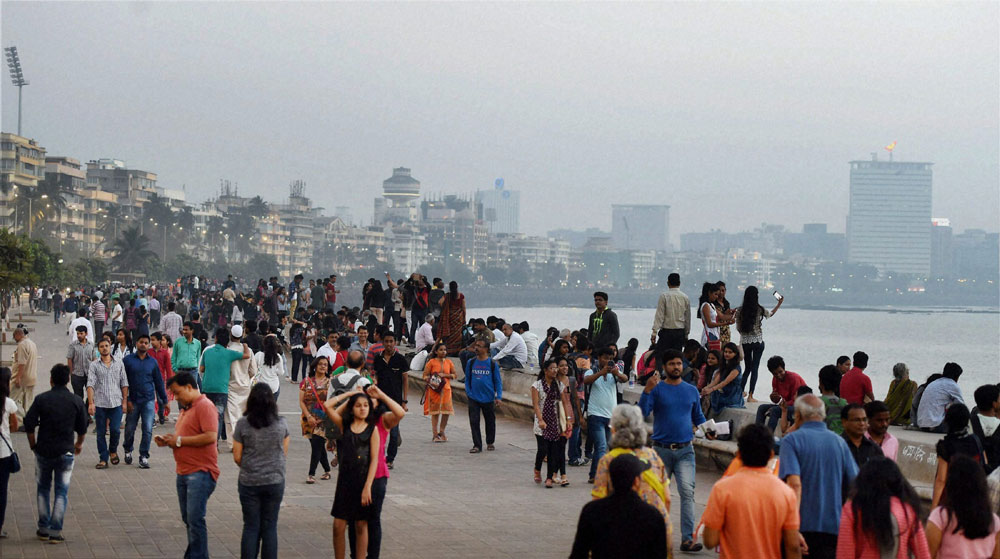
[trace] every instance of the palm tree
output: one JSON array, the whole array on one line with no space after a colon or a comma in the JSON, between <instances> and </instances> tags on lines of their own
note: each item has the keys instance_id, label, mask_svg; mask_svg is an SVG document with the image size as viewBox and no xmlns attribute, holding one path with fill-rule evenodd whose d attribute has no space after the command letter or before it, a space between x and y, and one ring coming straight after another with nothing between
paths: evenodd
<instances>
[{"instance_id":1,"label":"palm tree","mask_svg":"<svg viewBox=\"0 0 1000 559\"><path fill-rule=\"evenodd\" d=\"M268 205L259 195L250 199L244 208L247 214L258 219L265 217L269 214L270 210Z\"/></svg>"},{"instance_id":2,"label":"palm tree","mask_svg":"<svg viewBox=\"0 0 1000 559\"><path fill-rule=\"evenodd\" d=\"M104 245L110 247L118 237L121 223L125 218L125 216L121 206L117 204L111 204L102 211L102 222L101 229L104 239Z\"/></svg>"},{"instance_id":3,"label":"palm tree","mask_svg":"<svg viewBox=\"0 0 1000 559\"><path fill-rule=\"evenodd\" d=\"M66 207L66 200L64 194L69 192L54 180L44 180L36 186L19 190L15 203L17 211L20 215L27 216L27 224L26 229L30 231L39 228L45 231L46 224L51 221L57 221Z\"/></svg>"},{"instance_id":4,"label":"palm tree","mask_svg":"<svg viewBox=\"0 0 1000 559\"><path fill-rule=\"evenodd\" d=\"M157 257L156 253L150 249L150 239L140 233L137 226L133 226L122 231L122 236L115 240L111 248L113 254L113 266L116 270L124 272L136 272L143 269L146 262Z\"/></svg>"}]
</instances>

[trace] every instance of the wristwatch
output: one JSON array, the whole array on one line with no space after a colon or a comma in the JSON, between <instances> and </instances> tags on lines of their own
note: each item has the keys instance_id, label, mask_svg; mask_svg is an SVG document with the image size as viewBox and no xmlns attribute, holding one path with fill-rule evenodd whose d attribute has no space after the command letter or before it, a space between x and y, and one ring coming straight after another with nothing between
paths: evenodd
<instances>
[{"instance_id":1,"label":"wristwatch","mask_svg":"<svg viewBox=\"0 0 1000 559\"><path fill-rule=\"evenodd\" d=\"M175 446L178 448L182 447L181 446L181 438L183 437L178 436L175 440Z\"/></svg>"}]
</instances>

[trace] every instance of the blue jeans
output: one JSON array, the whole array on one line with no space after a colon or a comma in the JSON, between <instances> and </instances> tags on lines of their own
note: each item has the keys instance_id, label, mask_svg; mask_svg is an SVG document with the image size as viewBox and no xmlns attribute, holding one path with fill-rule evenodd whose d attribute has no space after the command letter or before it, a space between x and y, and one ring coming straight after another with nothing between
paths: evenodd
<instances>
[{"instance_id":1,"label":"blue jeans","mask_svg":"<svg viewBox=\"0 0 1000 559\"><path fill-rule=\"evenodd\" d=\"M653 447L664 463L666 476L668 480L673 473L681 501L681 530L682 542L692 541L693 537L694 523L695 460L694 450L692 444L675 450L658 446Z\"/></svg>"},{"instance_id":2,"label":"blue jeans","mask_svg":"<svg viewBox=\"0 0 1000 559\"><path fill-rule=\"evenodd\" d=\"M74 462L74 453L67 453L54 458L43 457L35 453L38 518L38 530L47 535L52 536L60 535L68 502L68 493ZM50 507L50 492L54 481L55 495Z\"/></svg>"},{"instance_id":3,"label":"blue jeans","mask_svg":"<svg viewBox=\"0 0 1000 559\"><path fill-rule=\"evenodd\" d=\"M389 464L394 462L397 454L401 439L400 434L399 427L398 425L389 431L389 440L386 449L386 460Z\"/></svg>"},{"instance_id":4,"label":"blue jeans","mask_svg":"<svg viewBox=\"0 0 1000 559\"><path fill-rule=\"evenodd\" d=\"M244 523L241 542L241 558L257 558L259 553L260 559L276 559L278 555L277 550L278 545L277 528L279 510L284 491L284 483L266 485L252 486L238 483L238 488Z\"/></svg>"},{"instance_id":5,"label":"blue jeans","mask_svg":"<svg viewBox=\"0 0 1000 559\"><path fill-rule=\"evenodd\" d=\"M608 451L608 441L610 438L610 428L609 426L610 418L591 415L587 417L588 429L588 438L592 439L594 443L594 447L593 458L590 467L590 472L589 477L594 478L596 474L597 466L601 458Z\"/></svg>"},{"instance_id":6,"label":"blue jeans","mask_svg":"<svg viewBox=\"0 0 1000 559\"><path fill-rule=\"evenodd\" d=\"M207 527L205 517L208 500L216 486L216 482L208 471L200 471L191 474L183 475L177 475L176 482L182 520L187 529L188 545L184 555L184 559L197 559L208 558Z\"/></svg>"},{"instance_id":7,"label":"blue jeans","mask_svg":"<svg viewBox=\"0 0 1000 559\"><path fill-rule=\"evenodd\" d=\"M117 454L119 442L122 412L122 408L120 407L108 408L95 407L95 412L94 416L97 427L97 448L99 453L100 461L108 462L110 453ZM106 433L109 427L110 422L110 448L106 437Z\"/></svg>"},{"instance_id":8,"label":"blue jeans","mask_svg":"<svg viewBox=\"0 0 1000 559\"><path fill-rule=\"evenodd\" d=\"M132 411L127 414L126 421L123 448L125 452L130 453L133 451L135 434L138 422L141 417L142 427L141 439L139 449L140 457L148 458L152 436L153 423L155 416L155 404L153 400L141 403L134 403Z\"/></svg>"},{"instance_id":9,"label":"blue jeans","mask_svg":"<svg viewBox=\"0 0 1000 559\"><path fill-rule=\"evenodd\" d=\"M749 395L753 395L758 377L759 367L765 345L763 341L759 343L751 343L742 345L745 361L745 372L743 376L741 390L747 393L747 384L749 379Z\"/></svg>"},{"instance_id":10,"label":"blue jeans","mask_svg":"<svg viewBox=\"0 0 1000 559\"><path fill-rule=\"evenodd\" d=\"M569 456L569 461L574 463L581 459L581 453L582 455L580 444L581 430L578 423L574 423L570 438L568 442L569 446L568 454Z\"/></svg>"},{"instance_id":11,"label":"blue jeans","mask_svg":"<svg viewBox=\"0 0 1000 559\"><path fill-rule=\"evenodd\" d=\"M224 418L228 402L228 393L205 393L206 397L215 404L218 414L218 423L219 427L217 435L217 440L221 439L226 440Z\"/></svg>"},{"instance_id":12,"label":"blue jeans","mask_svg":"<svg viewBox=\"0 0 1000 559\"><path fill-rule=\"evenodd\" d=\"M780 420L782 411L781 407L775 404L760 404L757 410L756 415L755 423L762 425L766 424L773 434L777 428L778 424ZM786 414L790 422L793 421L793 407L788 405Z\"/></svg>"}]
</instances>

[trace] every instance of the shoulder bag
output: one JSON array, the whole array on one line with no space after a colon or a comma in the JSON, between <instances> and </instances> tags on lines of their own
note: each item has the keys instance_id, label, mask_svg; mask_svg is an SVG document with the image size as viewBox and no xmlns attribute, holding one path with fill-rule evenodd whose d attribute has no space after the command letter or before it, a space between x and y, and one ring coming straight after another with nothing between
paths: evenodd
<instances>
[{"instance_id":1,"label":"shoulder bag","mask_svg":"<svg viewBox=\"0 0 1000 559\"><path fill-rule=\"evenodd\" d=\"M12 448L9 441L4 437L0 435L0 439L2 439L10 451L11 453L10 473L18 473L21 469L21 465L17 454Z\"/></svg>"}]
</instances>

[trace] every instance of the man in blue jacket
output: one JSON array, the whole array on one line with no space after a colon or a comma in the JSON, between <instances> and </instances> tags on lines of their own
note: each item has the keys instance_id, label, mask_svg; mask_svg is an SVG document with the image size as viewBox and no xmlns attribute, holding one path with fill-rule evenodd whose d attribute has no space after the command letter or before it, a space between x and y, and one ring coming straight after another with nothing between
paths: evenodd
<instances>
[{"instance_id":1,"label":"man in blue jacket","mask_svg":"<svg viewBox=\"0 0 1000 559\"><path fill-rule=\"evenodd\" d=\"M475 341L473 345L476 352L476 357L466 362L464 383L468 399L468 408L471 431L474 445L469 452L474 454L482 452L482 435L480 429L480 413L485 417L487 450L494 451L495 433L496 422L495 417L496 406L501 403L503 388L499 365L490 357L488 344L484 340L480 339Z\"/></svg>"},{"instance_id":2,"label":"man in blue jacket","mask_svg":"<svg viewBox=\"0 0 1000 559\"><path fill-rule=\"evenodd\" d=\"M136 352L122 359L128 381L129 387L125 433L123 446L126 464L131 464L134 445L134 436L138 421L142 420L142 436L139 449L139 468L149 469L149 451L151 443L153 423L155 416L155 402L158 401L162 407L166 404L167 398L163 377L155 358L148 354L150 339L148 335L142 334L136 341Z\"/></svg>"}]
</instances>

